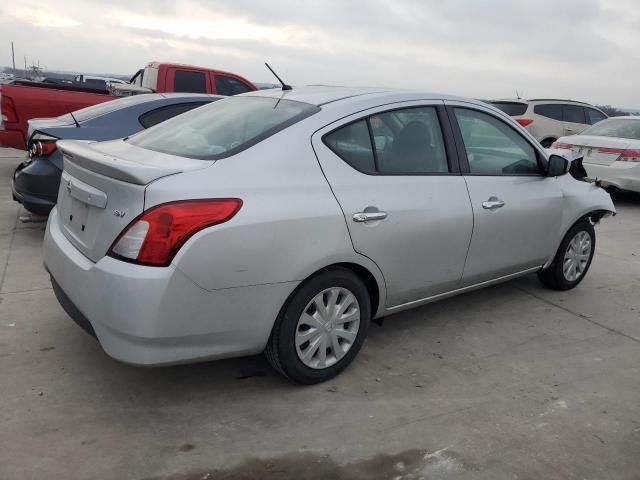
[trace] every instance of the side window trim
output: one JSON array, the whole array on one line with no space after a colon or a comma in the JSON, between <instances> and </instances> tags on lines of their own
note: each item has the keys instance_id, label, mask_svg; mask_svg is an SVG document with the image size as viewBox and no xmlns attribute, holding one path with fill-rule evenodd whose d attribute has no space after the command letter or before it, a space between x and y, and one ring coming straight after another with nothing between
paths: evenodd
<instances>
[{"instance_id":1,"label":"side window trim","mask_svg":"<svg viewBox=\"0 0 640 480\"><path fill-rule=\"evenodd\" d=\"M458 152L451 125L444 105L440 104L428 104L422 105L401 106L385 110L370 112L364 115L341 124L321 135L321 140L324 146L328 148L331 152L340 158L348 165L355 170L363 174L371 176L452 176L461 174L462 163ZM378 160L370 120L372 116L379 114L425 107L435 108L443 139L448 168L449 172L435 172L431 173L413 172L395 173L387 172L383 173L379 172ZM373 156L376 172L367 172L357 169L351 165L329 146L325 139L325 137L340 129L363 120L365 121L368 129L369 137L369 142L373 151Z\"/></svg>"},{"instance_id":2,"label":"side window trim","mask_svg":"<svg viewBox=\"0 0 640 480\"><path fill-rule=\"evenodd\" d=\"M456 144L456 148L460 162L460 166L461 174L465 176L490 176L513 177L537 177L544 176L545 169L545 165L542 159L542 155L538 148L528 139L524 136L513 126L489 112L479 108L473 108L473 105L455 105L447 104L446 109L453 133ZM464 109L475 111L488 115L494 118L510 128L531 146L534 151L540 172L535 174L503 174L499 175L472 173L470 171L465 145L459 125L454 110L455 108Z\"/></svg>"}]
</instances>

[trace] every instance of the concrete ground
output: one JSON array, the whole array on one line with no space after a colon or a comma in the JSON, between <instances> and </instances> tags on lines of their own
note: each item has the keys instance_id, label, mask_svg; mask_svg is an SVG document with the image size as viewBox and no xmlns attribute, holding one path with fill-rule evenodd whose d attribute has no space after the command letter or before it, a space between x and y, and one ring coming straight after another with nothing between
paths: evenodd
<instances>
[{"instance_id":1,"label":"concrete ground","mask_svg":"<svg viewBox=\"0 0 640 480\"><path fill-rule=\"evenodd\" d=\"M22 209L10 199L10 175L19 158L0 158L0 480L136 479L175 480L218 479L548 479L640 479L640 197L617 197L619 215L599 225L597 253L589 275L577 290L563 293L544 290L534 276L458 297L389 318L382 327L372 326L367 342L354 364L333 382L311 387L295 387L275 374L260 357L150 370L125 366L105 356L98 343L76 326L58 306L42 266L41 244L45 225L18 222Z\"/></svg>"}]
</instances>

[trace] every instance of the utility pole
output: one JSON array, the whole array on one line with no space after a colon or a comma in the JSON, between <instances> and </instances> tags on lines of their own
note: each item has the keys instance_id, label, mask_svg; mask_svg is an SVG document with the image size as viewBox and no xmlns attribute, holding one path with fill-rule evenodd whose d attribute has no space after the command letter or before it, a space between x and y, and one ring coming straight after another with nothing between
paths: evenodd
<instances>
[{"instance_id":1,"label":"utility pole","mask_svg":"<svg viewBox=\"0 0 640 480\"><path fill-rule=\"evenodd\" d=\"M13 41L11 41L12 59L13 68L13 72L12 72L15 76L15 58L14 45Z\"/></svg>"}]
</instances>

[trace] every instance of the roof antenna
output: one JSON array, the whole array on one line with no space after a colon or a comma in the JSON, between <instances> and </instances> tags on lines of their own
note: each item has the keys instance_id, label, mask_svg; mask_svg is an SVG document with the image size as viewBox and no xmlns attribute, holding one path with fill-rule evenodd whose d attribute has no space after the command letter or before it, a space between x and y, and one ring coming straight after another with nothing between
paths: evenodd
<instances>
[{"instance_id":1,"label":"roof antenna","mask_svg":"<svg viewBox=\"0 0 640 480\"><path fill-rule=\"evenodd\" d=\"M265 64L266 66L282 85L282 90L285 91L292 90L292 88L291 86L284 83L283 81L275 72L269 65L266 61Z\"/></svg>"},{"instance_id":2,"label":"roof antenna","mask_svg":"<svg viewBox=\"0 0 640 480\"><path fill-rule=\"evenodd\" d=\"M80 126L80 125L76 118L71 110L71 108L67 106L67 110L69 114L73 120L76 127L79 128Z\"/></svg>"}]
</instances>

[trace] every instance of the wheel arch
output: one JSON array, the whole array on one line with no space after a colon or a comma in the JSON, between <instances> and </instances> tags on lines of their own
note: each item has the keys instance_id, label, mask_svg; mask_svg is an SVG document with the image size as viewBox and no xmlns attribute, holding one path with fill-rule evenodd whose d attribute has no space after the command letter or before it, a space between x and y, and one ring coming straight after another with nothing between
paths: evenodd
<instances>
[{"instance_id":1,"label":"wheel arch","mask_svg":"<svg viewBox=\"0 0 640 480\"><path fill-rule=\"evenodd\" d=\"M609 216L616 215L616 211L603 208L595 208L583 213L573 220L564 225L564 226L552 256L547 260L542 269L543 270L547 269L552 263L557 251L568 232L578 223L587 220L594 226L598 224L602 218Z\"/></svg>"},{"instance_id":2,"label":"wheel arch","mask_svg":"<svg viewBox=\"0 0 640 480\"><path fill-rule=\"evenodd\" d=\"M551 142L549 145L549 148L550 147L553 142L557 141L557 138L553 136L548 136L539 141L541 145L544 145L545 142ZM547 148L548 148L548 147L544 147Z\"/></svg>"}]
</instances>

